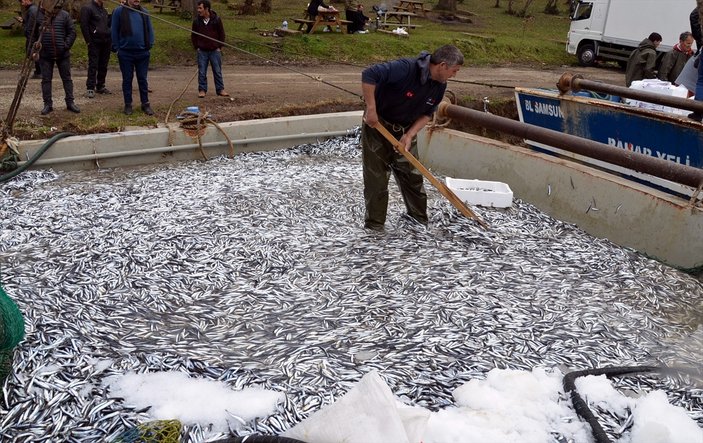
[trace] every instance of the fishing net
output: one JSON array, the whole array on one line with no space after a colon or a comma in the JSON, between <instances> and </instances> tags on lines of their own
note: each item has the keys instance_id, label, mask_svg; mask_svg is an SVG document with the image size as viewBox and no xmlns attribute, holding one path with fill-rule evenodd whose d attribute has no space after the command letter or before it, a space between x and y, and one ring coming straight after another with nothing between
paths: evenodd
<instances>
[{"instance_id":1,"label":"fishing net","mask_svg":"<svg viewBox=\"0 0 703 443\"><path fill-rule=\"evenodd\" d=\"M24 335L25 329L24 319L18 307L15 303L5 292L0 283L0 382L3 382L12 369L13 349L22 339Z\"/></svg>"},{"instance_id":2,"label":"fishing net","mask_svg":"<svg viewBox=\"0 0 703 443\"><path fill-rule=\"evenodd\" d=\"M127 430L118 436L114 443L179 443L182 425L179 420L157 420L149 422L143 423Z\"/></svg>"}]
</instances>

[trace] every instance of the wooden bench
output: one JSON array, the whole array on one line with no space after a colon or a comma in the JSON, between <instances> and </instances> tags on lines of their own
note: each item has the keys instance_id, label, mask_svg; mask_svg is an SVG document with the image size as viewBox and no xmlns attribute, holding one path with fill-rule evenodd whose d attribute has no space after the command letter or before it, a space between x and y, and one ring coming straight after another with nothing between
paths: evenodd
<instances>
[{"instance_id":1,"label":"wooden bench","mask_svg":"<svg viewBox=\"0 0 703 443\"><path fill-rule=\"evenodd\" d=\"M427 12L431 10L424 7L424 2L420 1L406 0L401 0L397 5L393 6L394 10L399 12L403 11L413 13L420 13L425 16L427 16Z\"/></svg>"},{"instance_id":2,"label":"wooden bench","mask_svg":"<svg viewBox=\"0 0 703 443\"><path fill-rule=\"evenodd\" d=\"M394 11L388 11L378 16L382 17L382 21L378 23L379 28L399 27L403 27L409 29L413 29L421 26L420 25L412 24L410 21L411 17L415 17L418 15L412 12Z\"/></svg>"},{"instance_id":3,"label":"wooden bench","mask_svg":"<svg viewBox=\"0 0 703 443\"><path fill-rule=\"evenodd\" d=\"M309 31L311 27L315 22L314 20L306 19L293 19L294 22L299 24L298 31L302 31L303 26L307 26L305 32L309 32Z\"/></svg>"}]
</instances>

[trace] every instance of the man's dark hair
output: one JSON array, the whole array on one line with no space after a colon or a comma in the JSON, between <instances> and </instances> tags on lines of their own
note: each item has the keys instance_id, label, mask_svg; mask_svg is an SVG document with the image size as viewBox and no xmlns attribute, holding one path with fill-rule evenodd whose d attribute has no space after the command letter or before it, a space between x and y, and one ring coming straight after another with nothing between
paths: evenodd
<instances>
[{"instance_id":1,"label":"man's dark hair","mask_svg":"<svg viewBox=\"0 0 703 443\"><path fill-rule=\"evenodd\" d=\"M452 45L445 45L435 50L431 56L430 61L433 64L439 64L445 62L449 66L463 65L464 61L464 57L458 48Z\"/></svg>"},{"instance_id":2,"label":"man's dark hair","mask_svg":"<svg viewBox=\"0 0 703 443\"><path fill-rule=\"evenodd\" d=\"M653 42L657 42L657 41L661 42L663 40L662 36L658 33L656 32L654 32L649 35L648 39Z\"/></svg>"},{"instance_id":3,"label":"man's dark hair","mask_svg":"<svg viewBox=\"0 0 703 443\"><path fill-rule=\"evenodd\" d=\"M211 10L211 4L210 0L198 0L197 3L197 5L203 5L204 9L209 10Z\"/></svg>"},{"instance_id":4,"label":"man's dark hair","mask_svg":"<svg viewBox=\"0 0 703 443\"><path fill-rule=\"evenodd\" d=\"M685 41L687 38L692 36L692 33L688 31L687 31L680 33L679 40L681 41Z\"/></svg>"}]
</instances>

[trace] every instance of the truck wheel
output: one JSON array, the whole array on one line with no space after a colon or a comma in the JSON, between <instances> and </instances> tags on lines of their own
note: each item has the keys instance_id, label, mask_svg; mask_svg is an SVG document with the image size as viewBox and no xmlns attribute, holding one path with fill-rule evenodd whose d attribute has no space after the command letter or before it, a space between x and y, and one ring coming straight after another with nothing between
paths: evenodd
<instances>
[{"instance_id":1,"label":"truck wheel","mask_svg":"<svg viewBox=\"0 0 703 443\"><path fill-rule=\"evenodd\" d=\"M595 48L593 44L584 44L579 47L577 51L577 55L578 61L581 66L594 66L596 57L595 52Z\"/></svg>"}]
</instances>

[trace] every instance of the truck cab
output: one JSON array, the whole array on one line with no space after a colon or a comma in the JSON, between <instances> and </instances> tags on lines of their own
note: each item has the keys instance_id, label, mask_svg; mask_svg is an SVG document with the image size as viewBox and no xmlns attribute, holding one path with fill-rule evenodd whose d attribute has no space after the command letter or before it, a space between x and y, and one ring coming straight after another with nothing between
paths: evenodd
<instances>
[{"instance_id":1,"label":"truck cab","mask_svg":"<svg viewBox=\"0 0 703 443\"><path fill-rule=\"evenodd\" d=\"M602 37L605 24L605 13L607 9L601 2L591 1L579 1L573 11L570 17L571 23L567 39L567 53L576 55L580 65L585 66L591 66L595 63L597 56L598 43Z\"/></svg>"}]
</instances>

